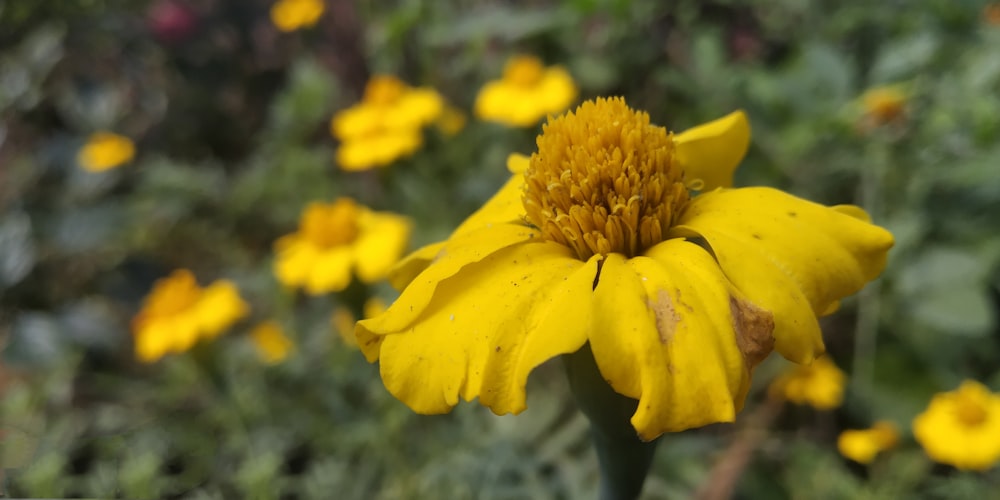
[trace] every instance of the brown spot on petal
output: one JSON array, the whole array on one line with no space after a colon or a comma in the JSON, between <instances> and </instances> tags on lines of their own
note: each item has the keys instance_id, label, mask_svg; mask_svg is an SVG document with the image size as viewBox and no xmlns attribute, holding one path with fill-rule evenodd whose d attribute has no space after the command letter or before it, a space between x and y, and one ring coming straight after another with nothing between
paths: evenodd
<instances>
[{"instance_id":1,"label":"brown spot on petal","mask_svg":"<svg viewBox=\"0 0 1000 500\"><path fill-rule=\"evenodd\" d=\"M775 325L772 313L748 301L730 296L730 307L738 347L743 355L748 368L752 369L770 354L774 346L773 330Z\"/></svg>"},{"instance_id":2,"label":"brown spot on petal","mask_svg":"<svg viewBox=\"0 0 1000 500\"><path fill-rule=\"evenodd\" d=\"M667 344L672 338L675 332L677 325L681 319L677 312L670 296L665 290L660 290L657 295L655 300L648 300L648 306L653 312L655 317L657 330L662 344Z\"/></svg>"}]
</instances>

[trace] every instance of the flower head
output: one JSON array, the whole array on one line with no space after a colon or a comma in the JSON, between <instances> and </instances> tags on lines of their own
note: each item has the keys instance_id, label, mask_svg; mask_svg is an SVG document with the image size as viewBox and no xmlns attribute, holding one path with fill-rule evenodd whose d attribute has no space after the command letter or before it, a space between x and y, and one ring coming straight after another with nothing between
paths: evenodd
<instances>
[{"instance_id":1,"label":"flower head","mask_svg":"<svg viewBox=\"0 0 1000 500\"><path fill-rule=\"evenodd\" d=\"M872 462L877 454L895 447L899 441L899 432L894 423L887 421L878 421L869 429L843 431L838 438L837 445L838 449L843 456L859 463L868 464Z\"/></svg>"},{"instance_id":2,"label":"flower head","mask_svg":"<svg viewBox=\"0 0 1000 500\"><path fill-rule=\"evenodd\" d=\"M261 360L268 364L276 364L285 360L294 348L294 344L287 336L279 324L273 321L267 321L259 324L252 330L250 335L253 343L257 350Z\"/></svg>"},{"instance_id":3,"label":"flower head","mask_svg":"<svg viewBox=\"0 0 1000 500\"><path fill-rule=\"evenodd\" d=\"M331 134L342 142L336 154L338 163L345 170L357 171L387 165L400 158L413 154L423 144L422 127L437 121L444 111L444 101L436 91L428 88L412 88L393 76L382 75L371 78L366 87L364 97L360 103L336 114L331 121Z\"/></svg>"},{"instance_id":4,"label":"flower head","mask_svg":"<svg viewBox=\"0 0 1000 500\"><path fill-rule=\"evenodd\" d=\"M933 460L962 469L985 470L1000 461L1000 394L993 393L985 386L977 381L965 380L956 391L935 394L926 410L913 420L914 437Z\"/></svg>"},{"instance_id":5,"label":"flower head","mask_svg":"<svg viewBox=\"0 0 1000 500\"><path fill-rule=\"evenodd\" d=\"M889 85L870 89L861 96L860 100L864 113L862 128L869 129L895 122L903 118L905 114L907 102L909 98L908 92L900 85Z\"/></svg>"},{"instance_id":6,"label":"flower head","mask_svg":"<svg viewBox=\"0 0 1000 500\"><path fill-rule=\"evenodd\" d=\"M820 410L829 410L839 407L843 400L843 394L846 376L832 361L828 356L823 356L806 365L794 365L772 382L770 390L773 395L796 404L812 406Z\"/></svg>"},{"instance_id":7,"label":"flower head","mask_svg":"<svg viewBox=\"0 0 1000 500\"><path fill-rule=\"evenodd\" d=\"M510 57L507 62L501 79L487 83L479 92L474 107L476 115L482 119L519 127L533 126L546 116L566 110L576 98L577 90L572 78L566 70L557 66L546 68L538 58L525 55Z\"/></svg>"},{"instance_id":8,"label":"flower head","mask_svg":"<svg viewBox=\"0 0 1000 500\"><path fill-rule=\"evenodd\" d=\"M96 132L90 136L85 144L77 154L77 163L84 169L91 172L101 172L115 168L131 161L135 154L135 145L129 138L109 132Z\"/></svg>"},{"instance_id":9,"label":"flower head","mask_svg":"<svg viewBox=\"0 0 1000 500\"><path fill-rule=\"evenodd\" d=\"M188 351L199 339L216 337L249 312L249 307L240 296L235 286L229 281L219 280L205 288L200 287L190 271L181 269L156 282L152 291L145 299L142 310L133 318L132 327L135 338L136 355L142 362L154 362L166 354Z\"/></svg>"},{"instance_id":10,"label":"flower head","mask_svg":"<svg viewBox=\"0 0 1000 500\"><path fill-rule=\"evenodd\" d=\"M824 207L769 188L730 188L732 173L748 146L749 128L741 112L677 135L650 123L647 114L630 109L621 98L592 100L547 124L530 159L513 155L508 164L514 175L488 203L459 226L448 240L424 247L402 260L390 280L404 291L383 315L359 322L355 333L369 362L379 360L383 381L390 392L420 414L446 412L461 399L477 398L497 414L524 411L526 378L536 366L555 356L575 352L589 342L600 374L616 392L639 401L630 422L643 439L710 423L733 420L748 391L751 371L774 348L792 361L808 363L824 351L817 316L882 272L892 236L866 220L858 207Z\"/></svg>"},{"instance_id":11,"label":"flower head","mask_svg":"<svg viewBox=\"0 0 1000 500\"><path fill-rule=\"evenodd\" d=\"M271 7L270 16L273 24L282 32L290 32L309 27L314 26L322 15L325 9L324 0L279 0Z\"/></svg>"},{"instance_id":12,"label":"flower head","mask_svg":"<svg viewBox=\"0 0 1000 500\"><path fill-rule=\"evenodd\" d=\"M310 203L301 215L298 231L280 238L275 244L276 256L274 270L278 279L287 286L295 288L302 287L308 294L319 294L341 291L350 284L353 270L362 281L369 283L385 278L391 268L406 249L410 232L410 221L404 217L389 213L372 211L349 198L341 198L332 203Z\"/></svg>"}]
</instances>

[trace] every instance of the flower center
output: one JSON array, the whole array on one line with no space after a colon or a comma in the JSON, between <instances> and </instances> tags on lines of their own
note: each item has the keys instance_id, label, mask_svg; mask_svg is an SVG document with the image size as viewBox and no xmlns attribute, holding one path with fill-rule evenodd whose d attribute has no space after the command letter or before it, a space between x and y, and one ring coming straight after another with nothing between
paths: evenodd
<instances>
[{"instance_id":1,"label":"flower center","mask_svg":"<svg viewBox=\"0 0 1000 500\"><path fill-rule=\"evenodd\" d=\"M585 102L574 111L550 120L537 140L538 151L532 155L525 177L525 189L522 200L529 222L540 229L544 237L573 249L582 261L594 255L618 253L633 257L661 241L689 199L688 192L683 182L683 171L675 160L673 140L667 130L650 124L648 114L631 110L621 98L600 99Z\"/></svg>"},{"instance_id":2,"label":"flower center","mask_svg":"<svg viewBox=\"0 0 1000 500\"><path fill-rule=\"evenodd\" d=\"M969 427L976 427L982 424L987 419L987 412L983 405L978 401L966 394L958 393L956 400L956 413L959 421Z\"/></svg>"},{"instance_id":3,"label":"flower center","mask_svg":"<svg viewBox=\"0 0 1000 500\"><path fill-rule=\"evenodd\" d=\"M378 75L371 78L366 86L363 101L375 105L388 105L393 103L404 93L405 85L402 81L392 76L384 75Z\"/></svg>"},{"instance_id":4,"label":"flower center","mask_svg":"<svg viewBox=\"0 0 1000 500\"><path fill-rule=\"evenodd\" d=\"M503 76L503 80L522 87L528 87L534 85L540 81L544 70L544 68L540 60L534 57L528 56L514 56L505 65Z\"/></svg>"},{"instance_id":5,"label":"flower center","mask_svg":"<svg viewBox=\"0 0 1000 500\"><path fill-rule=\"evenodd\" d=\"M360 211L356 203L351 198L341 198L331 204L313 204L308 207L303 215L300 225L300 229L305 239L321 249L327 249L348 244L352 242L357 238L359 231L357 223Z\"/></svg>"}]
</instances>

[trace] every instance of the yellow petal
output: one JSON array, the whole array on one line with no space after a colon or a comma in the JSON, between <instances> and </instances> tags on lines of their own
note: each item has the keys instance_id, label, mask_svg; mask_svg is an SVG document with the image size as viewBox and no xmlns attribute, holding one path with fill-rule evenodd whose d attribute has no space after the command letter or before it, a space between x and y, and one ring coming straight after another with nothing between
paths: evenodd
<instances>
[{"instance_id":1,"label":"yellow petal","mask_svg":"<svg viewBox=\"0 0 1000 500\"><path fill-rule=\"evenodd\" d=\"M504 223L514 223L522 221L525 213L521 199L524 182L524 177L520 174L514 174L494 196L479 209L471 215L456 228L453 234L465 233L491 224Z\"/></svg>"},{"instance_id":2,"label":"yellow petal","mask_svg":"<svg viewBox=\"0 0 1000 500\"><path fill-rule=\"evenodd\" d=\"M274 273L277 279L287 287L296 288L304 285L312 271L319 252L311 243L293 234L280 238L275 244L276 255L274 265Z\"/></svg>"},{"instance_id":3,"label":"yellow petal","mask_svg":"<svg viewBox=\"0 0 1000 500\"><path fill-rule=\"evenodd\" d=\"M724 117L695 127L675 135L676 156L685 171L685 177L690 180L701 179L704 184L701 190L706 192L719 187L731 187L733 173L745 155L750 143L750 126L743 111L736 111Z\"/></svg>"},{"instance_id":4,"label":"yellow petal","mask_svg":"<svg viewBox=\"0 0 1000 500\"><path fill-rule=\"evenodd\" d=\"M249 306L240 296L237 288L231 281L219 280L205 288L198 302L195 306L195 311L200 330L209 336L214 336L226 329L238 320L247 315L249 311Z\"/></svg>"},{"instance_id":5,"label":"yellow petal","mask_svg":"<svg viewBox=\"0 0 1000 500\"><path fill-rule=\"evenodd\" d=\"M551 357L578 349L584 344L589 326L586 315L573 312L588 298L596 269L596 258L585 264L579 261L563 246L550 242L519 244L497 251L479 262L466 266L453 277L439 283L430 304L416 321L403 331L385 336L381 348L380 369L386 388L417 413L443 413L456 405L460 396L468 401L478 396L497 414L522 411L525 406L524 386L530 370Z\"/></svg>"},{"instance_id":6,"label":"yellow petal","mask_svg":"<svg viewBox=\"0 0 1000 500\"><path fill-rule=\"evenodd\" d=\"M775 315L776 348L783 356L797 363L809 363L824 350L816 316L830 310L834 302L857 291L880 274L885 265L887 252L893 243L892 235L883 229L836 210L769 188L743 188L727 190L718 190L695 197L682 215L678 225L670 231L670 236L700 236L707 240L726 276L750 300Z\"/></svg>"},{"instance_id":7,"label":"yellow petal","mask_svg":"<svg viewBox=\"0 0 1000 500\"><path fill-rule=\"evenodd\" d=\"M409 240L411 225L409 219L389 213L378 213L366 211L360 218L359 223L362 227L362 233L353 246L356 269L359 278L367 284L386 278L393 267L400 258L405 250Z\"/></svg>"},{"instance_id":8,"label":"yellow petal","mask_svg":"<svg viewBox=\"0 0 1000 500\"><path fill-rule=\"evenodd\" d=\"M518 223L525 217L520 195L524 184L523 173L529 162L529 157L518 154L510 154L507 163L508 169L514 174L499 191L478 210L471 215L456 228L451 237L498 223ZM439 242L422 247L400 261L390 275L390 284L400 291L434 260L446 242Z\"/></svg>"},{"instance_id":9,"label":"yellow petal","mask_svg":"<svg viewBox=\"0 0 1000 500\"><path fill-rule=\"evenodd\" d=\"M423 311L431 300L439 283L454 275L465 266L482 260L501 249L532 239L541 240L539 232L525 226L509 224L498 224L455 236L446 242L445 246L437 254L437 258L408 285L397 300L389 308L385 314L359 322L357 333L360 347L370 362L378 359L378 351L382 338L372 332L389 333L398 332L408 327Z\"/></svg>"},{"instance_id":10,"label":"yellow petal","mask_svg":"<svg viewBox=\"0 0 1000 500\"><path fill-rule=\"evenodd\" d=\"M370 135L378 131L384 118L384 111L380 108L365 104L359 104L336 113L331 121L330 128L331 135L342 141L346 141L363 137Z\"/></svg>"},{"instance_id":11,"label":"yellow petal","mask_svg":"<svg viewBox=\"0 0 1000 500\"><path fill-rule=\"evenodd\" d=\"M397 290L402 290L421 272L431 263L445 246L447 242L443 241L424 246L408 255L399 261L391 271L388 278L391 285Z\"/></svg>"},{"instance_id":12,"label":"yellow petal","mask_svg":"<svg viewBox=\"0 0 1000 500\"><path fill-rule=\"evenodd\" d=\"M339 246L318 253L305 283L305 291L312 295L317 295L344 290L350 283L354 258L354 254L349 246Z\"/></svg>"},{"instance_id":13,"label":"yellow petal","mask_svg":"<svg viewBox=\"0 0 1000 500\"><path fill-rule=\"evenodd\" d=\"M649 256L626 259L613 253L604 262L594 296L595 317L590 342L598 366L603 376L617 392L640 401L631 421L642 440L651 440L665 432L673 432L717 422L731 422L740 408L749 386L751 365L760 361L769 351L771 323L768 313L754 308L734 296L729 284L710 255L698 246L682 240L668 240L651 249ZM734 318L734 311L739 311L740 318Z\"/></svg>"}]
</instances>

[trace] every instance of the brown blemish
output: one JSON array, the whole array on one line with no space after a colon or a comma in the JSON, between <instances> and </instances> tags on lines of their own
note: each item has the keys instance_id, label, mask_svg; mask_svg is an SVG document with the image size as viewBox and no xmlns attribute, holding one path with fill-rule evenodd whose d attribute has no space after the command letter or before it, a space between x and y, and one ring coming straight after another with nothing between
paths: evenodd
<instances>
[{"instance_id":1,"label":"brown blemish","mask_svg":"<svg viewBox=\"0 0 1000 500\"><path fill-rule=\"evenodd\" d=\"M671 340L675 333L676 327L681 319L676 310L670 295L665 290L661 290L657 293L655 301L647 299L648 307L653 311L660 340L662 344L666 344Z\"/></svg>"},{"instance_id":2,"label":"brown blemish","mask_svg":"<svg viewBox=\"0 0 1000 500\"><path fill-rule=\"evenodd\" d=\"M730 306L736 338L737 345L743 356L748 368L752 369L770 354L774 346L773 330L775 325L772 313L748 301L730 296Z\"/></svg>"}]
</instances>

